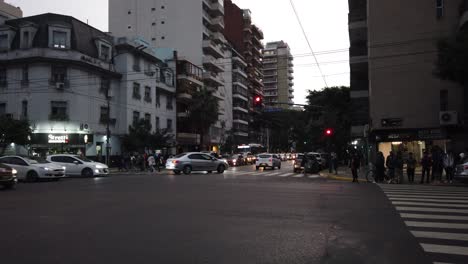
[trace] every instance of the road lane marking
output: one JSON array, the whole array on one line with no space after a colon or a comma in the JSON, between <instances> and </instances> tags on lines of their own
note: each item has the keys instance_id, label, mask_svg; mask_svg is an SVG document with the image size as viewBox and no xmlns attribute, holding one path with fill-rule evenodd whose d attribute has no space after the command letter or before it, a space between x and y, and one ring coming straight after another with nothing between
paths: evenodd
<instances>
[{"instance_id":1,"label":"road lane marking","mask_svg":"<svg viewBox=\"0 0 468 264\"><path fill-rule=\"evenodd\" d=\"M299 174L291 177L297 178L301 178L305 176L304 174Z\"/></svg>"},{"instance_id":2,"label":"road lane marking","mask_svg":"<svg viewBox=\"0 0 468 264\"><path fill-rule=\"evenodd\" d=\"M468 214L468 210L460 209L456 209L438 208L434 208L416 207L403 207L397 206L396 209L398 211L404 211L431 212L438 212L457 213L461 213Z\"/></svg>"},{"instance_id":3,"label":"road lane marking","mask_svg":"<svg viewBox=\"0 0 468 264\"><path fill-rule=\"evenodd\" d=\"M448 215L435 215L421 214L401 213L400 212L400 216L403 218L425 219L429 219L448 220L468 220L468 216Z\"/></svg>"},{"instance_id":4,"label":"road lane marking","mask_svg":"<svg viewBox=\"0 0 468 264\"><path fill-rule=\"evenodd\" d=\"M468 256L468 247L452 246L442 245L430 244L422 243L420 244L426 252L435 253L448 254L459 255Z\"/></svg>"},{"instance_id":5,"label":"road lane marking","mask_svg":"<svg viewBox=\"0 0 468 264\"><path fill-rule=\"evenodd\" d=\"M293 175L296 173L288 173L280 175L280 177L288 177Z\"/></svg>"},{"instance_id":6,"label":"road lane marking","mask_svg":"<svg viewBox=\"0 0 468 264\"><path fill-rule=\"evenodd\" d=\"M263 174L263 176L269 176L267 177L276 176L278 175L283 173L282 172L278 172L276 173L271 173Z\"/></svg>"},{"instance_id":7,"label":"road lane marking","mask_svg":"<svg viewBox=\"0 0 468 264\"><path fill-rule=\"evenodd\" d=\"M424 206L443 207L449 207L464 208L468 208L468 204L457 204L439 203L428 203L420 202L402 201L392 201L392 204L397 205L409 205Z\"/></svg>"},{"instance_id":8,"label":"road lane marking","mask_svg":"<svg viewBox=\"0 0 468 264\"><path fill-rule=\"evenodd\" d=\"M411 221L405 221L405 224L410 227L415 227L434 228L438 228L457 229L468 229L468 224L449 223L435 222L429 222Z\"/></svg>"},{"instance_id":9,"label":"road lane marking","mask_svg":"<svg viewBox=\"0 0 468 264\"><path fill-rule=\"evenodd\" d=\"M425 238L440 239L451 240L468 241L468 234L458 233L435 232L424 231L410 231L415 237L420 238Z\"/></svg>"},{"instance_id":10,"label":"road lane marking","mask_svg":"<svg viewBox=\"0 0 468 264\"><path fill-rule=\"evenodd\" d=\"M457 200L435 199L431 199L413 198L399 198L391 196L388 196L389 200L394 201L405 201L424 202L438 202L457 203L461 203L466 204L468 201L466 200Z\"/></svg>"},{"instance_id":11,"label":"road lane marking","mask_svg":"<svg viewBox=\"0 0 468 264\"><path fill-rule=\"evenodd\" d=\"M397 194L399 193L393 194L388 194L387 192L387 196L389 197L408 198L427 198L446 199L453 199L464 200L468 200L468 197L460 196L441 195L425 195L407 194Z\"/></svg>"},{"instance_id":12,"label":"road lane marking","mask_svg":"<svg viewBox=\"0 0 468 264\"><path fill-rule=\"evenodd\" d=\"M440 190L432 190L434 191L428 190L409 190L391 189L393 190L382 189L387 193L392 193L394 192L412 194L434 194L453 195L468 195L468 192L466 191L460 191Z\"/></svg>"},{"instance_id":13,"label":"road lane marking","mask_svg":"<svg viewBox=\"0 0 468 264\"><path fill-rule=\"evenodd\" d=\"M320 175L310 175L312 176L308 176L308 178L315 179L320 178Z\"/></svg>"}]
</instances>

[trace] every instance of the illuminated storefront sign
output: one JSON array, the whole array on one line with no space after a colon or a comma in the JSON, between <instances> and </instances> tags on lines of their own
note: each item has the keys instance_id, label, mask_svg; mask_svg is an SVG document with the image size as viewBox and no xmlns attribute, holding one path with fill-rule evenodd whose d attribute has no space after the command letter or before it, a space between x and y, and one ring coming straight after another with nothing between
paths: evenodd
<instances>
[{"instance_id":1,"label":"illuminated storefront sign","mask_svg":"<svg viewBox=\"0 0 468 264\"><path fill-rule=\"evenodd\" d=\"M63 143L67 144L69 143L69 139L68 135L55 135L49 134L48 137L48 143Z\"/></svg>"}]
</instances>

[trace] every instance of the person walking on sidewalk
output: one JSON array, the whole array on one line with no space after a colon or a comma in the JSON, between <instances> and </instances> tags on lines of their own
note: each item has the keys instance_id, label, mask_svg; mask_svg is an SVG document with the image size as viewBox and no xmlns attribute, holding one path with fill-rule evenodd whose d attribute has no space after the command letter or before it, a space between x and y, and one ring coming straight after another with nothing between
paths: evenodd
<instances>
[{"instance_id":1,"label":"person walking on sidewalk","mask_svg":"<svg viewBox=\"0 0 468 264\"><path fill-rule=\"evenodd\" d=\"M334 172L336 176L338 174L337 171L338 160L337 155L335 152L332 152L330 156L331 157L330 160L329 173L330 173Z\"/></svg>"},{"instance_id":2,"label":"person walking on sidewalk","mask_svg":"<svg viewBox=\"0 0 468 264\"><path fill-rule=\"evenodd\" d=\"M455 158L453 153L450 149L444 156L443 163L445 169L447 181L448 183L452 183L453 182L453 178L455 165Z\"/></svg>"},{"instance_id":3,"label":"person walking on sidewalk","mask_svg":"<svg viewBox=\"0 0 468 264\"><path fill-rule=\"evenodd\" d=\"M407 166L407 174L409 183L414 183L415 172L416 166L416 160L413 155L410 151L409 156L406 162Z\"/></svg>"},{"instance_id":4,"label":"person walking on sidewalk","mask_svg":"<svg viewBox=\"0 0 468 264\"><path fill-rule=\"evenodd\" d=\"M432 160L427 151L425 151L422 158L421 162L422 170L422 174L420 183L423 184L425 176L426 176L426 183L429 183L432 164Z\"/></svg>"},{"instance_id":5,"label":"person walking on sidewalk","mask_svg":"<svg viewBox=\"0 0 468 264\"><path fill-rule=\"evenodd\" d=\"M384 156L382 152L378 152L377 155L375 164L376 166L376 180L377 182L381 182L384 180L385 174L385 160Z\"/></svg>"},{"instance_id":6,"label":"person walking on sidewalk","mask_svg":"<svg viewBox=\"0 0 468 264\"><path fill-rule=\"evenodd\" d=\"M394 152L392 151L390 151L390 153L386 160L386 166L388 170L388 173L389 181L393 181L395 176L395 162L396 158Z\"/></svg>"},{"instance_id":7,"label":"person walking on sidewalk","mask_svg":"<svg viewBox=\"0 0 468 264\"><path fill-rule=\"evenodd\" d=\"M353 178L353 182L355 182L359 183L358 178L358 172L360 168L361 163L360 158L357 152L356 151L353 155L352 160L351 158L350 166Z\"/></svg>"},{"instance_id":8,"label":"person walking on sidewalk","mask_svg":"<svg viewBox=\"0 0 468 264\"><path fill-rule=\"evenodd\" d=\"M437 180L435 181L441 182L442 178L443 168L443 160L444 156L442 150L437 146L436 145L433 149L432 156L432 181Z\"/></svg>"},{"instance_id":9,"label":"person walking on sidewalk","mask_svg":"<svg viewBox=\"0 0 468 264\"><path fill-rule=\"evenodd\" d=\"M155 167L156 163L155 159L153 155L148 155L147 161L148 163L148 168L150 172L154 172L155 171Z\"/></svg>"}]
</instances>

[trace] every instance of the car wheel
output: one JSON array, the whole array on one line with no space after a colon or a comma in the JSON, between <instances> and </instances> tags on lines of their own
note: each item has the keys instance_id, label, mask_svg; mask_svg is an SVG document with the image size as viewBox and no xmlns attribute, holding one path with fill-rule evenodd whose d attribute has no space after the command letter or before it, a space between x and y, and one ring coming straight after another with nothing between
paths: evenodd
<instances>
[{"instance_id":1,"label":"car wheel","mask_svg":"<svg viewBox=\"0 0 468 264\"><path fill-rule=\"evenodd\" d=\"M183 170L183 172L186 176L187 175L191 174L192 170L193 169L189 166L185 166Z\"/></svg>"},{"instance_id":2,"label":"car wheel","mask_svg":"<svg viewBox=\"0 0 468 264\"><path fill-rule=\"evenodd\" d=\"M4 188L7 189L14 189L16 185L16 184L15 182L12 182L4 184Z\"/></svg>"},{"instance_id":3,"label":"car wheel","mask_svg":"<svg viewBox=\"0 0 468 264\"><path fill-rule=\"evenodd\" d=\"M281 163L278 167L278 169L281 169Z\"/></svg>"},{"instance_id":4,"label":"car wheel","mask_svg":"<svg viewBox=\"0 0 468 264\"><path fill-rule=\"evenodd\" d=\"M180 175L181 173L181 171L177 170L173 170L173 171L176 175Z\"/></svg>"},{"instance_id":5,"label":"car wheel","mask_svg":"<svg viewBox=\"0 0 468 264\"><path fill-rule=\"evenodd\" d=\"M211 174L213 172L211 171L207 171L208 174Z\"/></svg>"},{"instance_id":6,"label":"car wheel","mask_svg":"<svg viewBox=\"0 0 468 264\"><path fill-rule=\"evenodd\" d=\"M37 172L33 171L29 171L26 176L27 183L28 182L37 182L39 180L39 176L38 176Z\"/></svg>"},{"instance_id":7,"label":"car wheel","mask_svg":"<svg viewBox=\"0 0 468 264\"><path fill-rule=\"evenodd\" d=\"M220 174L224 173L225 169L225 166L221 165L219 165L217 169L217 172Z\"/></svg>"},{"instance_id":8,"label":"car wheel","mask_svg":"<svg viewBox=\"0 0 468 264\"><path fill-rule=\"evenodd\" d=\"M275 170L275 166L272 166L271 169L274 170Z\"/></svg>"},{"instance_id":9,"label":"car wheel","mask_svg":"<svg viewBox=\"0 0 468 264\"><path fill-rule=\"evenodd\" d=\"M86 168L82 170L81 175L83 177L93 177L93 172L90 168Z\"/></svg>"},{"instance_id":10,"label":"car wheel","mask_svg":"<svg viewBox=\"0 0 468 264\"><path fill-rule=\"evenodd\" d=\"M256 166L256 170L258 171L259 170L259 166Z\"/></svg>"}]
</instances>

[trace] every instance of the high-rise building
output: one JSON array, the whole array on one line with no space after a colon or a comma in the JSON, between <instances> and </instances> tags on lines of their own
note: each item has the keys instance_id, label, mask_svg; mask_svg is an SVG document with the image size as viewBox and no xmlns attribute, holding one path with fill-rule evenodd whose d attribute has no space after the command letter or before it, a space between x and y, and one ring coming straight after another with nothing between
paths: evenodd
<instances>
[{"instance_id":1,"label":"high-rise building","mask_svg":"<svg viewBox=\"0 0 468 264\"><path fill-rule=\"evenodd\" d=\"M159 48L169 48L177 50L180 60L186 61L196 67L203 68L203 85L219 99L221 116L223 116L224 96L226 92L224 87L225 83L223 77L224 67L223 63L226 40L223 34L224 26L224 0L110 0L109 7L109 25L111 33L117 36L138 36L148 41L150 45ZM225 132L223 126L224 120L220 120L210 128L210 136L203 138L211 140L203 143L203 145L216 146L221 142L221 137ZM197 145L195 141L192 145Z\"/></svg>"},{"instance_id":2,"label":"high-rise building","mask_svg":"<svg viewBox=\"0 0 468 264\"><path fill-rule=\"evenodd\" d=\"M267 107L291 108L289 104L293 103L294 94L293 69L293 57L291 54L288 44L283 41L279 41L275 42L268 42L263 52L263 67L264 101Z\"/></svg>"},{"instance_id":3,"label":"high-rise building","mask_svg":"<svg viewBox=\"0 0 468 264\"><path fill-rule=\"evenodd\" d=\"M7 3L6 4L4 0L0 0L0 24L3 24L5 20L11 19L20 18L23 16L23 13L20 7L16 7L11 5Z\"/></svg>"},{"instance_id":4,"label":"high-rise building","mask_svg":"<svg viewBox=\"0 0 468 264\"><path fill-rule=\"evenodd\" d=\"M451 149L455 151L463 150L467 145L466 131L462 122L464 118L466 101L463 87L453 82L442 80L434 74L437 70L438 44L440 40L454 38L466 21L467 13L465 0L449 1L440 0L436 1L414 0L408 6L408 1L400 0L372 1L357 0L350 2L350 18L351 62L351 95L353 99L353 107L359 108L361 112L353 112L353 124L355 128L366 124L367 100L369 101L369 115L370 133L368 139L375 144L376 149L387 155L391 151L402 151L404 155L412 151L419 160L424 150L431 150L438 147L444 150Z\"/></svg>"}]
</instances>

